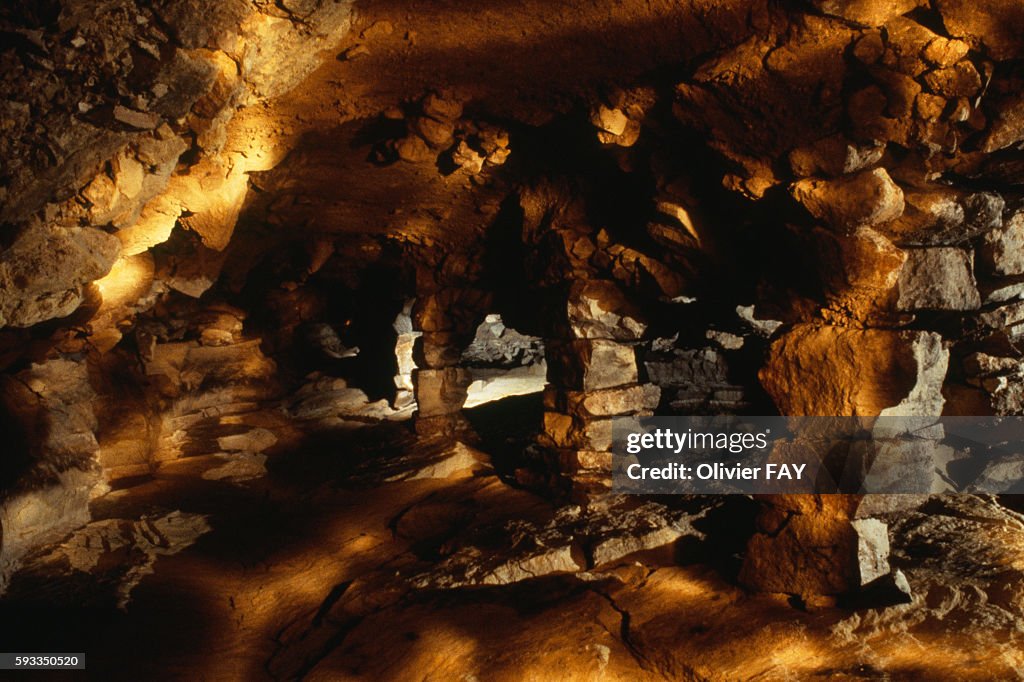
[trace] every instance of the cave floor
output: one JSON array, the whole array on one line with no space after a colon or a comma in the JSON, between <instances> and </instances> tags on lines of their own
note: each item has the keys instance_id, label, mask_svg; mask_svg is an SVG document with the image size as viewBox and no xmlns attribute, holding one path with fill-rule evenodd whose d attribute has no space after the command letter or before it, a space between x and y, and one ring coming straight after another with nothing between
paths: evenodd
<instances>
[{"instance_id":1,"label":"cave floor","mask_svg":"<svg viewBox=\"0 0 1024 682\"><path fill-rule=\"evenodd\" d=\"M416 440L407 424L385 423L340 433L270 462L269 475L243 480L202 476L223 463L199 456L164 465L156 475L95 500L92 524L35 555L15 578L2 605L4 619L19 624L9 642L49 642L55 650L86 651L90 676L99 679L522 680L583 679L1015 679L1024 668L1020 543L1024 528L1017 514L982 498L935 499L892 522L905 543L894 547L893 562L902 567L915 591L912 604L842 608L833 604L795 605L780 595L749 595L729 580L728 560L709 529L732 523L727 500L614 500L591 509L561 508L502 481L479 450ZM943 550L943 536L969 538Z\"/></svg>"}]
</instances>

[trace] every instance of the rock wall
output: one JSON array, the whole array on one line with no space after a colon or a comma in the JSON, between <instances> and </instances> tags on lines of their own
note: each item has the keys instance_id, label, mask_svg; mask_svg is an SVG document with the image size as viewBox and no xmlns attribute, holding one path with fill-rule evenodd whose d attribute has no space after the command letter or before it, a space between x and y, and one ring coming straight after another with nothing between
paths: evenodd
<instances>
[{"instance_id":1,"label":"rock wall","mask_svg":"<svg viewBox=\"0 0 1024 682\"><path fill-rule=\"evenodd\" d=\"M159 444L147 434L159 410L125 404L111 368L117 364L100 358L122 340L121 323L148 309L169 289L197 296L216 279L217 254L226 248L247 189L246 172L273 162L229 143L232 119L240 107L255 106L294 87L320 63L319 51L336 43L351 25L351 2L312 2L276 7L242 1L140 3L116 0L107 2L7 3L0 13L0 30L13 40L4 48L3 167L0 176L3 251L0 255L0 327L29 329L57 318L68 319L48 341L37 345L34 333L7 332L5 367L34 358L32 368L10 376L5 395L19 424L31 426L29 464L19 470L3 498L1 558L3 577L27 549L88 522L90 499L105 488L104 479L148 473ZM182 254L168 249L154 258L152 248L167 241L176 227L199 236ZM185 278L180 258L190 258L193 272ZM92 383L115 393L98 399ZM84 306L76 321L67 318Z\"/></svg>"},{"instance_id":2,"label":"rock wall","mask_svg":"<svg viewBox=\"0 0 1024 682\"><path fill-rule=\"evenodd\" d=\"M1016 414L1024 401L1019 338L1024 328L1022 31L1024 14L1011 0L974 4L952 0L744 2L522 3L503 16L450 1L397 14L334 0L105 2L8 3L0 12L4 49L0 191L0 360L8 421L28 436L7 479L0 558L10 564L29 546L88 521L88 501L109 480L129 480L184 456L229 456L258 472L264 457L310 431L415 415L422 438L475 439L463 409L482 352L476 330L490 315L543 344L548 382L537 437L514 466L517 482L592 502L608 491L610 418L623 415L742 412L841 415ZM885 575L885 528L854 499L778 499L765 501L742 578L759 589L809 595L840 592ZM541 351L516 341L509 362ZM808 547L824 547L823 561L806 562Z\"/></svg>"}]
</instances>

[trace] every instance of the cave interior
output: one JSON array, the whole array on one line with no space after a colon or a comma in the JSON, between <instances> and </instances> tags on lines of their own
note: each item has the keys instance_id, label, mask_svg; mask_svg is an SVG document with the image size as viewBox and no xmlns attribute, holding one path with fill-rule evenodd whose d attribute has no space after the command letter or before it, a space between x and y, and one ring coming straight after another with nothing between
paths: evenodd
<instances>
[{"instance_id":1,"label":"cave interior","mask_svg":"<svg viewBox=\"0 0 1024 682\"><path fill-rule=\"evenodd\" d=\"M682 415L1009 417L1024 415L1024 7L1016 0L81 0L9 0L0 7L0 148L0 505L0 614L6 651L84 652L90 679L216 680L1022 680L1024 672L1024 527L1023 468L949 461L926 494L630 495L613 488L613 422ZM1000 494L953 494L943 485L971 465L971 476L1007 482Z\"/></svg>"}]
</instances>

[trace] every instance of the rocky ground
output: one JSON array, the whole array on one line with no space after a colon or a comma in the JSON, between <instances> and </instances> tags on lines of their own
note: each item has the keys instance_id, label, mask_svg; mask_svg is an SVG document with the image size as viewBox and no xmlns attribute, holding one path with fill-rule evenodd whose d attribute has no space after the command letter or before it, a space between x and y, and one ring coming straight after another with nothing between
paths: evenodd
<instances>
[{"instance_id":1,"label":"rocky ground","mask_svg":"<svg viewBox=\"0 0 1024 682\"><path fill-rule=\"evenodd\" d=\"M418 441L400 421L346 430L310 449L271 457L269 476L239 479L212 474L224 465L212 458L192 458L164 469L149 482L108 493L92 502L93 520L59 543L37 550L15 576L2 607L3 619L20 625L7 635L10 648L27 644L87 652L90 677L97 679L609 680L860 679L1015 679L1024 673L1021 638L1024 518L993 499L936 496L891 516L894 566L902 570L912 596L886 586L847 602L802 603L782 595L748 593L736 585L737 554L749 529L752 502L745 498L615 498L593 508L558 507L503 480L484 450ZM499 408L522 413L522 404Z\"/></svg>"}]
</instances>

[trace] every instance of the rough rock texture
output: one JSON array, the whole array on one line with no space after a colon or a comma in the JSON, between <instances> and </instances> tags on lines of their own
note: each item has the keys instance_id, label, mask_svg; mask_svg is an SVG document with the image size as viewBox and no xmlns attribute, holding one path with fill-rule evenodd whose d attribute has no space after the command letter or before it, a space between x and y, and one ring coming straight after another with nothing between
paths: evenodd
<instances>
[{"instance_id":1,"label":"rough rock texture","mask_svg":"<svg viewBox=\"0 0 1024 682\"><path fill-rule=\"evenodd\" d=\"M987 270L991 273L998 276L1008 276L1024 274L1024 212L1017 212L1000 227L986 234L980 250L980 255Z\"/></svg>"},{"instance_id":2,"label":"rough rock texture","mask_svg":"<svg viewBox=\"0 0 1024 682\"><path fill-rule=\"evenodd\" d=\"M139 595L140 628L98 623L96 651L167 652L176 629L201 642L161 674L178 678L343 677L544 678L554 666L569 678L796 679L831 676L1009 679L1021 670L1014 549L1021 520L993 499L774 498L702 511L685 499L655 504L609 496L613 420L658 414L1013 415L1024 412L1024 265L1021 260L1022 12L1012 0L737 2L460 2L354 3L329 0L11 1L0 8L0 152L0 428L11 435L0 488L0 571L18 600L42 599L45 584L116 605ZM808 614L733 586L739 561L745 587L790 595ZM997 459L977 475L1009 485L1015 464ZM181 616L161 625L154 598L181 603ZM949 461L931 479L942 490L960 465Z\"/></svg>"},{"instance_id":3,"label":"rough rock texture","mask_svg":"<svg viewBox=\"0 0 1024 682\"><path fill-rule=\"evenodd\" d=\"M801 180L792 187L793 196L815 217L839 232L850 232L860 228L869 227L894 220L902 215L905 206L903 192L891 179L885 169L880 168L837 180Z\"/></svg>"},{"instance_id":4,"label":"rough rock texture","mask_svg":"<svg viewBox=\"0 0 1024 682\"><path fill-rule=\"evenodd\" d=\"M4 170L3 206L7 233L3 259L9 269L7 292L12 299L0 306L0 326L24 326L70 314L81 302L81 286L106 274L118 254L118 241L92 228L113 228L130 254L166 240L175 219L184 211L191 213L189 225L222 250L233 226L247 185L244 157L235 156L226 178L227 159L207 165L214 169L201 181L187 166L204 167L192 161L171 177L183 153L193 146L197 156L221 153L236 106L283 92L296 84L317 65L316 48L336 42L351 22L349 3L313 3L301 19L264 15L256 5L240 0L232 3L172 2L153 8L117 1L96 5L68 3L54 23L28 29L37 54L9 73L9 88L17 94L6 122L5 158L13 160ZM33 135L30 108L44 105L59 88L63 91ZM24 144L51 150L47 153L24 154ZM154 227L160 236L137 245ZM196 16L208 16L202 29L195 30ZM169 226L157 226L159 214L168 216ZM55 71L64 74L57 86Z\"/></svg>"},{"instance_id":5,"label":"rough rock texture","mask_svg":"<svg viewBox=\"0 0 1024 682\"><path fill-rule=\"evenodd\" d=\"M762 383L784 414L832 416L935 416L942 412L944 401L941 391L950 356L937 333L847 329L808 325L793 328L772 345L767 363L761 374ZM741 577L746 584L769 591L803 595L837 594L864 586L888 573L888 540L883 522L865 518L856 520L861 496L839 495L811 496L771 496L758 518L758 530L749 543ZM813 553L806 552L806 547L816 547Z\"/></svg>"},{"instance_id":6,"label":"rough rock texture","mask_svg":"<svg viewBox=\"0 0 1024 682\"><path fill-rule=\"evenodd\" d=\"M96 437L97 420L92 407L97 394L91 388L85 365L65 360L52 360L32 367L12 377L5 377L3 399L6 413L13 415L22 432L9 434L17 439L4 473L9 485L0 504L0 528L3 534L0 550L0 586L4 586L10 574L24 555L42 542L55 539L89 520L89 500L106 490L95 458L99 448ZM23 447L29 452L18 452Z\"/></svg>"},{"instance_id":7,"label":"rough rock texture","mask_svg":"<svg viewBox=\"0 0 1024 682\"><path fill-rule=\"evenodd\" d=\"M83 286L104 276L109 272L119 254L119 245L116 239L96 229L53 226L47 227L38 226L27 230L3 253L0 272L0 326L27 327L49 319L67 316L80 306L84 297Z\"/></svg>"},{"instance_id":8,"label":"rough rock texture","mask_svg":"<svg viewBox=\"0 0 1024 682\"><path fill-rule=\"evenodd\" d=\"M974 262L971 254L955 248L927 248L908 250L907 260L900 274L898 307L902 310L936 309L941 310L973 310L980 307L981 301L974 277Z\"/></svg>"},{"instance_id":9,"label":"rough rock texture","mask_svg":"<svg viewBox=\"0 0 1024 682\"><path fill-rule=\"evenodd\" d=\"M916 387L926 380L933 390L941 385L941 377L937 383L932 378L935 372L944 377L948 354L941 346L936 335L918 332L897 332L882 330L861 330L815 325L800 325L783 335L772 345L767 363L761 373L761 381L784 415L873 416L888 408L903 403L910 396L919 395L925 410L941 410L941 395L929 391L915 392Z\"/></svg>"},{"instance_id":10,"label":"rough rock texture","mask_svg":"<svg viewBox=\"0 0 1024 682\"><path fill-rule=\"evenodd\" d=\"M896 2L888 2L876 0L856 0L852 2L843 2L835 0L819 0L814 3L817 8L824 13L842 18L864 26L873 27L885 25L889 21L914 9L921 4L918 0L900 0Z\"/></svg>"}]
</instances>

